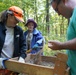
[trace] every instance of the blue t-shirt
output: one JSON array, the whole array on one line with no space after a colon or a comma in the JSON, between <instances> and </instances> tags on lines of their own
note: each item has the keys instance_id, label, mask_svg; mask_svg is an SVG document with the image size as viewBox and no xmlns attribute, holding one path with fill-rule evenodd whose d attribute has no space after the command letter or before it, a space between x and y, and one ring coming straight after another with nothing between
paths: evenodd
<instances>
[{"instance_id":1,"label":"blue t-shirt","mask_svg":"<svg viewBox=\"0 0 76 75\"><path fill-rule=\"evenodd\" d=\"M70 40L76 38L76 7L73 11L72 18L71 16L70 20L67 32L67 40ZM71 68L71 72L70 70L71 74L72 75L76 75L76 50L67 50L68 58L68 63L67 61L68 66Z\"/></svg>"}]
</instances>

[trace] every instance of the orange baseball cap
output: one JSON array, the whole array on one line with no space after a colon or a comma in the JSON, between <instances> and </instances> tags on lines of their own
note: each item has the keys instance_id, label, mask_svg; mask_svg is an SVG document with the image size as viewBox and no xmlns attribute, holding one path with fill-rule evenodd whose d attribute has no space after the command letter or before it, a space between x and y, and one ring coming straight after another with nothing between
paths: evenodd
<instances>
[{"instance_id":1,"label":"orange baseball cap","mask_svg":"<svg viewBox=\"0 0 76 75\"><path fill-rule=\"evenodd\" d=\"M23 15L23 10L16 6L11 6L11 8L10 6L8 10L13 12L14 15L18 21L23 22L24 22Z\"/></svg>"}]
</instances>

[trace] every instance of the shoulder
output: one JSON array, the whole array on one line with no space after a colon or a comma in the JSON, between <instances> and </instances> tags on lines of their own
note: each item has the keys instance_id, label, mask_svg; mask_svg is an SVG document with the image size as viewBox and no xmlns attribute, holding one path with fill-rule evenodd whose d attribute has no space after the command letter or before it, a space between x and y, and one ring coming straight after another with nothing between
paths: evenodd
<instances>
[{"instance_id":1,"label":"shoulder","mask_svg":"<svg viewBox=\"0 0 76 75\"><path fill-rule=\"evenodd\" d=\"M76 8L74 8L73 11L71 18L74 19L76 16L75 17L76 12Z\"/></svg>"},{"instance_id":2,"label":"shoulder","mask_svg":"<svg viewBox=\"0 0 76 75\"><path fill-rule=\"evenodd\" d=\"M27 35L28 31L28 30L24 32L24 35Z\"/></svg>"},{"instance_id":3,"label":"shoulder","mask_svg":"<svg viewBox=\"0 0 76 75\"><path fill-rule=\"evenodd\" d=\"M23 32L22 28L19 26L17 26L13 29L17 32Z\"/></svg>"},{"instance_id":4,"label":"shoulder","mask_svg":"<svg viewBox=\"0 0 76 75\"><path fill-rule=\"evenodd\" d=\"M19 26L16 26L15 29L17 30L21 30L23 29Z\"/></svg>"},{"instance_id":5,"label":"shoulder","mask_svg":"<svg viewBox=\"0 0 76 75\"><path fill-rule=\"evenodd\" d=\"M35 34L41 34L41 33L38 29L34 29L33 34L37 35Z\"/></svg>"},{"instance_id":6,"label":"shoulder","mask_svg":"<svg viewBox=\"0 0 76 75\"><path fill-rule=\"evenodd\" d=\"M0 31L1 29L5 30L6 29L4 23L0 22Z\"/></svg>"}]
</instances>

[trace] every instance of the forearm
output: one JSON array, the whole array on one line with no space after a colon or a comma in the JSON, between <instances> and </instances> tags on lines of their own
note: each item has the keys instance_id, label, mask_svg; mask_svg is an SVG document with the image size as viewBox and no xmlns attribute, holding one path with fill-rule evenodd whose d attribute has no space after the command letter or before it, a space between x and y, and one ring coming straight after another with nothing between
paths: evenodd
<instances>
[{"instance_id":1,"label":"forearm","mask_svg":"<svg viewBox=\"0 0 76 75\"><path fill-rule=\"evenodd\" d=\"M76 50L76 38L71 40L70 40L61 44L61 48L64 49Z\"/></svg>"}]
</instances>

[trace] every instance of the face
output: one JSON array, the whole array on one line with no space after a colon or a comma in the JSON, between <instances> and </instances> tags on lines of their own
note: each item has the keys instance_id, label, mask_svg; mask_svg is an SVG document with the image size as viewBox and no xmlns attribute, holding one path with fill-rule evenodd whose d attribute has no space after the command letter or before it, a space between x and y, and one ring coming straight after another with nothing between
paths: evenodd
<instances>
[{"instance_id":1,"label":"face","mask_svg":"<svg viewBox=\"0 0 76 75\"><path fill-rule=\"evenodd\" d=\"M18 21L15 17L16 16L13 16L9 14L8 15L7 24L5 24L9 27L15 27L17 25Z\"/></svg>"},{"instance_id":2,"label":"face","mask_svg":"<svg viewBox=\"0 0 76 75\"><path fill-rule=\"evenodd\" d=\"M35 23L31 22L29 24L28 22L27 28L28 26L28 30L32 32L34 28L34 24Z\"/></svg>"},{"instance_id":3,"label":"face","mask_svg":"<svg viewBox=\"0 0 76 75\"><path fill-rule=\"evenodd\" d=\"M60 2L60 0L58 0L58 3L57 1L56 6L54 10L57 12L58 12L58 6Z\"/></svg>"},{"instance_id":4,"label":"face","mask_svg":"<svg viewBox=\"0 0 76 75\"><path fill-rule=\"evenodd\" d=\"M68 8L62 0L58 3L55 1L56 2L52 2L52 6L54 10L59 14L57 15L61 15L64 16L66 18L70 18L71 14L71 9L70 11L69 6Z\"/></svg>"}]
</instances>

